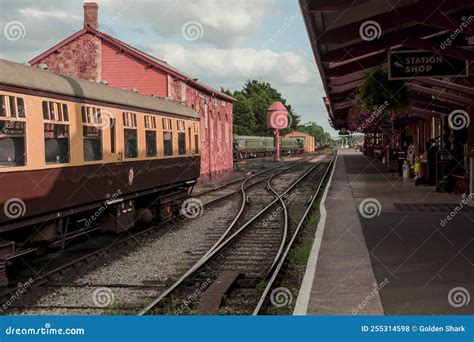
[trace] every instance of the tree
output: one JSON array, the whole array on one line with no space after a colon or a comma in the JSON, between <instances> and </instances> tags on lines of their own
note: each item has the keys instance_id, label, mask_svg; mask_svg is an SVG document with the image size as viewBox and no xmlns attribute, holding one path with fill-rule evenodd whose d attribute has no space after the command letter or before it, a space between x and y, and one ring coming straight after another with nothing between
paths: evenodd
<instances>
[{"instance_id":1,"label":"tree","mask_svg":"<svg viewBox=\"0 0 474 342\"><path fill-rule=\"evenodd\" d=\"M314 137L315 137L316 142L323 143L329 143L331 139L331 137L329 133L325 132L323 128L316 123L314 122L310 122L306 124L297 126L295 131L302 132L309 134Z\"/></svg>"},{"instance_id":2,"label":"tree","mask_svg":"<svg viewBox=\"0 0 474 342\"><path fill-rule=\"evenodd\" d=\"M295 129L298 125L301 117L295 113L291 105L287 104L287 100L282 97L280 93L267 82L262 82L255 80L248 80L241 91L229 92L231 91L224 91L238 100L234 107L234 124L233 129L236 134L271 135L272 130L267 127L267 110L274 101L280 101L287 107L290 117L290 127L282 132L284 134Z\"/></svg>"},{"instance_id":3,"label":"tree","mask_svg":"<svg viewBox=\"0 0 474 342\"><path fill-rule=\"evenodd\" d=\"M241 94L236 94L235 97L237 101L234 106L234 110L233 129L234 133L238 135L253 135L256 129L256 124L251 101L245 97Z\"/></svg>"}]
</instances>

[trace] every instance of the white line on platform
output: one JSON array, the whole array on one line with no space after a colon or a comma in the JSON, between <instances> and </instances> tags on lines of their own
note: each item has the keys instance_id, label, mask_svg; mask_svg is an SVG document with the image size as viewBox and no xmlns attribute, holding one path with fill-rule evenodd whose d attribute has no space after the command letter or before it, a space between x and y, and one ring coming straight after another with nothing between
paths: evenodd
<instances>
[{"instance_id":1,"label":"white line on platform","mask_svg":"<svg viewBox=\"0 0 474 342\"><path fill-rule=\"evenodd\" d=\"M304 276L298 295L294 310L292 315L306 315L308 307L318 259L326 221L326 213L327 213L325 205L326 198L328 193L337 164L337 159L339 155L339 150L338 150L334 166L322 198L320 205L320 220L319 220L312 248L308 260Z\"/></svg>"}]
</instances>

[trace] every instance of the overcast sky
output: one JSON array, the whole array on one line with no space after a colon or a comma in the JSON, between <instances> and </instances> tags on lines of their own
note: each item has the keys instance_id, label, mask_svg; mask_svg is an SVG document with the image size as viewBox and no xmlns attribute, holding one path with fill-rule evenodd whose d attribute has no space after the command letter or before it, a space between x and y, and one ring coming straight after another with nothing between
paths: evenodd
<instances>
[{"instance_id":1,"label":"overcast sky","mask_svg":"<svg viewBox=\"0 0 474 342\"><path fill-rule=\"evenodd\" d=\"M334 135L327 119L327 113L322 100L324 93L297 1L292 0L99 0L99 24L102 31L168 62L172 66L218 89L222 86L227 89L239 90L247 79L256 79L269 82L279 90L302 118L302 122L316 121ZM0 57L19 62L26 62L82 28L83 12L81 0L0 0L0 21L2 32L0 39Z\"/></svg>"}]
</instances>

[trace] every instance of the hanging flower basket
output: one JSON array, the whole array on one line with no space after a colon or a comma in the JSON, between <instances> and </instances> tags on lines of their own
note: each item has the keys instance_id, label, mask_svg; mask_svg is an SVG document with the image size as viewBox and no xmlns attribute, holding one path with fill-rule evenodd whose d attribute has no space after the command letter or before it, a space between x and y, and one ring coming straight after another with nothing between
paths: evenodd
<instances>
[{"instance_id":1,"label":"hanging flower basket","mask_svg":"<svg viewBox=\"0 0 474 342\"><path fill-rule=\"evenodd\" d=\"M349 130L356 131L360 131L377 130L377 126L393 123L399 114L403 113L408 104L408 95L406 86L404 81L396 81L388 80L388 74L386 70L376 69L367 73L358 91L354 97L353 103L348 116Z\"/></svg>"}]
</instances>

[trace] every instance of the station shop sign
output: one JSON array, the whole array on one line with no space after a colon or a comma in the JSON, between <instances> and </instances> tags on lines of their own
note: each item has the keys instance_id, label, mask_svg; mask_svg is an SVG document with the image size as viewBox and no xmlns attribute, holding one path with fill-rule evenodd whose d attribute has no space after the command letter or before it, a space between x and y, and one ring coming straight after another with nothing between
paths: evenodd
<instances>
[{"instance_id":1,"label":"station shop sign","mask_svg":"<svg viewBox=\"0 0 474 342\"><path fill-rule=\"evenodd\" d=\"M396 80L413 79L427 77L468 76L468 65L466 60L445 56L435 52L414 50L409 51L389 51L388 58L389 64L388 71L390 80Z\"/></svg>"}]
</instances>

